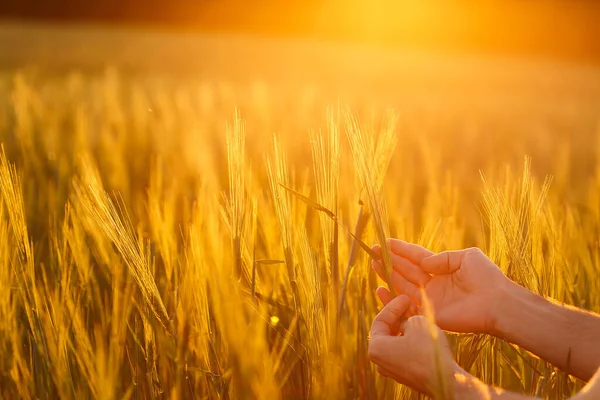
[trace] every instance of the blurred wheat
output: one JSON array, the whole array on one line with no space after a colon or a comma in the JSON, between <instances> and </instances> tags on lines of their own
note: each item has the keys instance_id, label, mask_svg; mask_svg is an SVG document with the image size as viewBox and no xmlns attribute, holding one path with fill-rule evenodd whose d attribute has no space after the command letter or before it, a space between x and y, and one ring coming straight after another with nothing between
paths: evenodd
<instances>
[{"instance_id":1,"label":"blurred wheat","mask_svg":"<svg viewBox=\"0 0 600 400\"><path fill-rule=\"evenodd\" d=\"M449 132L443 121L425 126L414 115L397 115L379 108L332 108L300 98L297 113L307 125L291 123L291 109L268 101L234 111L231 88L202 84L199 88L125 78L112 70L100 75L72 74L44 77L18 72L0 75L0 218L0 398L47 399L115 398L247 399L306 398L414 398L410 391L378 376L367 358L368 327L379 306L373 294L378 283L361 243L382 243L392 234L436 249L482 246L510 277L534 291L583 308L599 312L600 171L594 146L581 147L576 157L535 157L521 168L525 154L538 155L539 136L496 136L506 146L488 146L491 136ZM581 383L514 346L480 335L451 335L450 340L459 364L487 382L529 394L561 399L581 388ZM547 129L560 138L564 128L550 121ZM556 174L556 187L551 186L545 175ZM384 263L390 268L388 252L384 252ZM587 133L591 142L600 132Z\"/></svg>"}]
</instances>

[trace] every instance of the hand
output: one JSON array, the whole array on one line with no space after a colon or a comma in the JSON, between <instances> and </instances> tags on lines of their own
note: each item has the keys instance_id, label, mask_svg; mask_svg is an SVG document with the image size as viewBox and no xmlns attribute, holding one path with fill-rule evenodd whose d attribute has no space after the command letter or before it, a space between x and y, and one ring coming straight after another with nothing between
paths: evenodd
<instances>
[{"instance_id":1,"label":"hand","mask_svg":"<svg viewBox=\"0 0 600 400\"><path fill-rule=\"evenodd\" d=\"M453 390L453 374L461 369L453 360L448 342L442 331L422 316L413 316L405 319L411 301L405 294L392 299L375 318L372 324L368 352L370 360L377 365L378 372L401 383L429 396L445 391Z\"/></svg>"},{"instance_id":2,"label":"hand","mask_svg":"<svg viewBox=\"0 0 600 400\"><path fill-rule=\"evenodd\" d=\"M492 333L496 323L496 311L501 293L511 282L493 262L480 250L476 248L454 251L447 251L436 254L420 246L395 239L390 239L389 243L392 254L392 262L394 271L392 275L392 286L397 294L407 294L415 303L420 304L422 286L434 309L437 325L444 330L469 333L473 332ZM382 287L376 292L385 305L393 297L387 289ZM375 260L372 265L380 277L385 280L384 267ZM381 252L380 246L375 246L373 250Z\"/></svg>"}]
</instances>

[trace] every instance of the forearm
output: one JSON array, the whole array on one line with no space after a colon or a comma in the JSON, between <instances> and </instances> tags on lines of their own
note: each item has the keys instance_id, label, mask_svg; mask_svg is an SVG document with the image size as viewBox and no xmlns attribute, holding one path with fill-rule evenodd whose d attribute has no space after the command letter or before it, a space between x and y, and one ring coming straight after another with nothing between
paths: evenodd
<instances>
[{"instance_id":1,"label":"forearm","mask_svg":"<svg viewBox=\"0 0 600 400\"><path fill-rule=\"evenodd\" d=\"M453 375L452 381L454 388L454 398L464 400L522 400L539 399L536 397L531 397L506 391L487 385L476 378L470 375L456 365ZM573 400L593 400L600 399L600 368L589 382L577 395L571 398Z\"/></svg>"},{"instance_id":2,"label":"forearm","mask_svg":"<svg viewBox=\"0 0 600 400\"><path fill-rule=\"evenodd\" d=\"M489 386L463 371L457 371L454 375L454 398L464 400L516 400L535 399L532 397L525 396Z\"/></svg>"},{"instance_id":3,"label":"forearm","mask_svg":"<svg viewBox=\"0 0 600 400\"><path fill-rule=\"evenodd\" d=\"M497 317L493 334L519 346L533 353L557 367L584 380L589 380L600 365L600 347L597 342L600 337L600 316L567 306L553 303L515 284L511 284L502 294L495 313Z\"/></svg>"},{"instance_id":4,"label":"forearm","mask_svg":"<svg viewBox=\"0 0 600 400\"><path fill-rule=\"evenodd\" d=\"M534 398L506 391L493 387L487 385L462 370L458 369L454 374L454 398L464 400L519 400L534 399ZM580 393L570 399L574 400L594 400L600 398L600 370L599 370Z\"/></svg>"}]
</instances>

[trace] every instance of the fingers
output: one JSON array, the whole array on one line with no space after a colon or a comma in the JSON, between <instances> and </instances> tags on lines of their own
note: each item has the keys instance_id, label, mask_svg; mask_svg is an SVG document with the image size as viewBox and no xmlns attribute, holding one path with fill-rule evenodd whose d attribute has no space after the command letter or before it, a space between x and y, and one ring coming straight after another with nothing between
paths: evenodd
<instances>
[{"instance_id":1,"label":"fingers","mask_svg":"<svg viewBox=\"0 0 600 400\"><path fill-rule=\"evenodd\" d=\"M419 287L405 278L400 274L394 270L391 277L391 282L395 292L400 295L405 294L420 303L421 295ZM386 274L381 263L373 261L372 265L378 276L385 281L387 281ZM389 301L386 293L384 298L380 297L381 302L387 304ZM387 293L391 296L388 289Z\"/></svg>"},{"instance_id":2,"label":"fingers","mask_svg":"<svg viewBox=\"0 0 600 400\"><path fill-rule=\"evenodd\" d=\"M419 266L422 260L434 254L421 246L405 242L398 239L387 239L391 250L391 259L393 268L415 285L420 286L424 286L431 279L430 275L422 270ZM380 260L373 260L372 264L378 274L383 280L388 281ZM376 245L371 248L379 255L381 255L382 249L380 245Z\"/></svg>"},{"instance_id":3,"label":"fingers","mask_svg":"<svg viewBox=\"0 0 600 400\"><path fill-rule=\"evenodd\" d=\"M417 315L421 314L421 310L419 305L414 302L411 302L411 303L408 310L405 314L405 318L409 318L415 315Z\"/></svg>"},{"instance_id":4,"label":"fingers","mask_svg":"<svg viewBox=\"0 0 600 400\"><path fill-rule=\"evenodd\" d=\"M445 251L435 255L425 258L420 264L423 271L433 274L449 274L459 269L461 265L464 256L468 250L449 251Z\"/></svg>"},{"instance_id":5,"label":"fingers","mask_svg":"<svg viewBox=\"0 0 600 400\"><path fill-rule=\"evenodd\" d=\"M393 268L411 282L418 286L424 286L428 283L431 278L431 276L416 265L414 263L403 257L393 254L392 257L392 262Z\"/></svg>"},{"instance_id":6,"label":"fingers","mask_svg":"<svg viewBox=\"0 0 600 400\"><path fill-rule=\"evenodd\" d=\"M386 288L384 287L379 287L376 289L376 293L378 297L384 306L388 304L391 300L393 300L395 296Z\"/></svg>"},{"instance_id":7,"label":"fingers","mask_svg":"<svg viewBox=\"0 0 600 400\"><path fill-rule=\"evenodd\" d=\"M377 368L377 372L383 376L387 378L391 378L393 377L393 373L388 369L384 367L378 365Z\"/></svg>"},{"instance_id":8,"label":"fingers","mask_svg":"<svg viewBox=\"0 0 600 400\"><path fill-rule=\"evenodd\" d=\"M431 276L407 259L394 254L392 256L392 264L393 268L413 283L419 286L423 286L428 283L431 278ZM381 261L372 260L372 266L378 274L383 280L387 281L386 274Z\"/></svg>"},{"instance_id":9,"label":"fingers","mask_svg":"<svg viewBox=\"0 0 600 400\"><path fill-rule=\"evenodd\" d=\"M387 279L386 273L381 262L373 260L371 263L372 267L380 278L385 281L387 282L388 277Z\"/></svg>"},{"instance_id":10,"label":"fingers","mask_svg":"<svg viewBox=\"0 0 600 400\"><path fill-rule=\"evenodd\" d=\"M434 254L434 253L427 249L419 245L403 241L399 239L389 238L387 242L391 252L396 255L405 258L418 265L423 259L430 256ZM381 247L378 243L371 247L373 251L380 255L381 255Z\"/></svg>"},{"instance_id":11,"label":"fingers","mask_svg":"<svg viewBox=\"0 0 600 400\"><path fill-rule=\"evenodd\" d=\"M396 297L385 287L377 287L376 292L377 296L384 306L388 304L392 300ZM419 305L412 301L409 305L408 310L404 313L404 317L407 318L411 317L411 316L420 314ZM418 300L420 304L420 296ZM420 290L419 293L420 295ZM412 299L415 300L417 299Z\"/></svg>"},{"instance_id":12,"label":"fingers","mask_svg":"<svg viewBox=\"0 0 600 400\"><path fill-rule=\"evenodd\" d=\"M400 325L400 331L403 335L407 335L411 332L418 331L422 333L424 329L430 326L430 323L425 316L416 315L409 318Z\"/></svg>"},{"instance_id":13,"label":"fingers","mask_svg":"<svg viewBox=\"0 0 600 400\"><path fill-rule=\"evenodd\" d=\"M407 295L414 300L420 303L421 299L421 292L419 288L414 284L410 282L400 274L395 271L392 274L392 285L395 291L399 294L403 294Z\"/></svg>"},{"instance_id":14,"label":"fingers","mask_svg":"<svg viewBox=\"0 0 600 400\"><path fill-rule=\"evenodd\" d=\"M397 255L405 258L413 262L414 264L419 265L423 259L430 256L434 254L434 253L427 249L419 245L411 243L406 242L399 239L389 238L388 243L392 252Z\"/></svg>"},{"instance_id":15,"label":"fingers","mask_svg":"<svg viewBox=\"0 0 600 400\"><path fill-rule=\"evenodd\" d=\"M371 338L378 336L389 336L394 335L394 329L398 324L409 307L410 301L407 296L398 296L390 301L375 318L372 324L370 334Z\"/></svg>"},{"instance_id":16,"label":"fingers","mask_svg":"<svg viewBox=\"0 0 600 400\"><path fill-rule=\"evenodd\" d=\"M402 323L399 328L400 332L403 336L409 336L414 335L423 336L425 335L438 342L449 351L450 350L446 335L444 333L437 325L429 321L426 317L420 315L416 315L409 318Z\"/></svg>"}]
</instances>

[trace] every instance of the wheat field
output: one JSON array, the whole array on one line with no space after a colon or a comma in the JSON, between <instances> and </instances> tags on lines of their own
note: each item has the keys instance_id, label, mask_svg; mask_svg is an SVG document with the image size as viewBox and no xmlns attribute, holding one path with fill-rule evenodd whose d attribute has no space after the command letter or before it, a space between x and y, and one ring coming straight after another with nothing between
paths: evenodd
<instances>
[{"instance_id":1,"label":"wheat field","mask_svg":"<svg viewBox=\"0 0 600 400\"><path fill-rule=\"evenodd\" d=\"M284 63L276 51L257 46L270 70L251 60L249 68L264 73L238 72L233 79L219 79L217 70L243 68L239 59L212 53L220 64L195 76L188 71L169 74L160 68L134 71L123 66L92 68L87 64L41 68L24 56L11 64L4 53L0 80L0 399L51 399L226 399L415 398L411 391L379 376L367 358L368 332L379 305L373 292L381 283L373 272L366 248L390 235L425 245L435 251L479 245L509 277L537 293L600 313L600 72L592 67L573 67L556 63L447 61L434 67L417 57L397 59L387 55L342 51L306 61L305 79L280 72L304 57ZM487 383L526 394L558 400L576 392L584 384L521 349L486 335L448 335L460 366ZM370 60L359 68L351 57Z\"/></svg>"}]
</instances>

